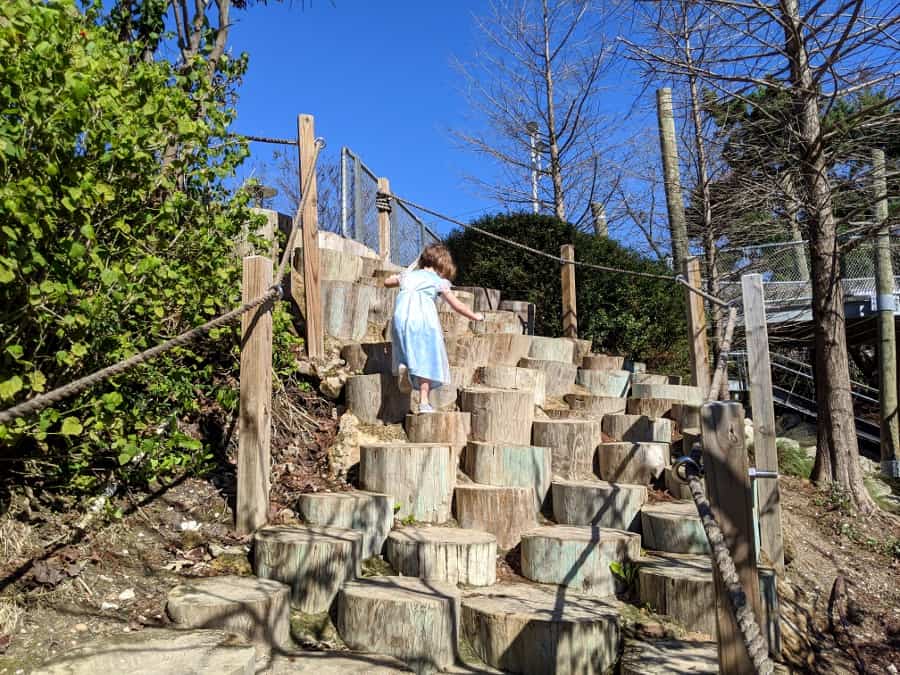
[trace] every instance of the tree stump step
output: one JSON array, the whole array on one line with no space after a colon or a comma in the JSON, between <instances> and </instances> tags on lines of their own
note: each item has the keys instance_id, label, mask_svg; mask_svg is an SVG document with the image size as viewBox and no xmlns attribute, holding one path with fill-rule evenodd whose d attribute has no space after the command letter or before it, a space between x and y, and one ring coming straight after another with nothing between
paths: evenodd
<instances>
[{"instance_id":1,"label":"tree stump step","mask_svg":"<svg viewBox=\"0 0 900 675\"><path fill-rule=\"evenodd\" d=\"M464 388L460 397L460 406L462 410L471 414L471 430L470 439L476 441L505 443L527 445L531 443L531 427L534 415L533 394L530 390L519 390L503 389L479 386Z\"/></svg>"},{"instance_id":2,"label":"tree stump step","mask_svg":"<svg viewBox=\"0 0 900 675\"><path fill-rule=\"evenodd\" d=\"M621 414L626 412L626 399L619 397L597 396L589 394L567 394L563 398L571 410L588 412L600 418L605 415L610 414Z\"/></svg>"},{"instance_id":3,"label":"tree stump step","mask_svg":"<svg viewBox=\"0 0 900 675\"><path fill-rule=\"evenodd\" d=\"M597 452L597 473L602 479L616 483L628 483L642 485L647 485L662 475L665 469L670 463L669 443L627 442L600 443Z\"/></svg>"},{"instance_id":4,"label":"tree stump step","mask_svg":"<svg viewBox=\"0 0 900 675\"><path fill-rule=\"evenodd\" d=\"M387 540L387 559L398 572L405 576L472 586L489 586L495 583L496 573L497 543L496 537L486 532L442 527L405 527L392 531Z\"/></svg>"},{"instance_id":5,"label":"tree stump step","mask_svg":"<svg viewBox=\"0 0 900 675\"><path fill-rule=\"evenodd\" d=\"M462 293L471 294L473 298L473 309L477 312L483 312L499 309L501 301L501 291L499 290L480 287L454 287L451 289L456 293Z\"/></svg>"},{"instance_id":6,"label":"tree stump step","mask_svg":"<svg viewBox=\"0 0 900 675\"><path fill-rule=\"evenodd\" d=\"M181 628L200 628L219 629L232 632L251 642L263 651L283 649L291 646L290 631L290 587L277 581L252 577L222 576L198 579L176 586L168 592L166 610L170 619Z\"/></svg>"},{"instance_id":7,"label":"tree stump step","mask_svg":"<svg viewBox=\"0 0 900 675\"><path fill-rule=\"evenodd\" d=\"M459 458L468 441L471 429L471 413L460 412L436 411L432 413L407 415L405 426L409 440L413 443L435 443L443 445L449 445L455 452L454 468L459 465Z\"/></svg>"},{"instance_id":8,"label":"tree stump step","mask_svg":"<svg viewBox=\"0 0 900 675\"><path fill-rule=\"evenodd\" d=\"M653 418L671 418L672 414L673 406L679 402L673 399L659 398L638 398L632 397L627 399L626 410L628 414L641 415L647 416Z\"/></svg>"},{"instance_id":9,"label":"tree stump step","mask_svg":"<svg viewBox=\"0 0 900 675\"><path fill-rule=\"evenodd\" d=\"M472 331L476 334L523 334L523 328L520 320L518 316L515 312L499 310L483 312L484 316L484 322L472 322Z\"/></svg>"},{"instance_id":10,"label":"tree stump step","mask_svg":"<svg viewBox=\"0 0 900 675\"><path fill-rule=\"evenodd\" d=\"M564 338L557 338L538 336L534 336L528 356L533 359L562 362L573 366L575 346L571 340Z\"/></svg>"},{"instance_id":11,"label":"tree stump step","mask_svg":"<svg viewBox=\"0 0 900 675\"><path fill-rule=\"evenodd\" d=\"M601 423L602 432L612 440L619 442L657 442L672 443L674 427L673 421L662 418L651 418L644 415L636 415L620 414L618 415L605 415Z\"/></svg>"},{"instance_id":12,"label":"tree stump step","mask_svg":"<svg viewBox=\"0 0 900 675\"><path fill-rule=\"evenodd\" d=\"M343 346L340 353L348 369L354 373L370 375L375 374L390 374L392 369L392 344L388 342L375 342L371 343L353 343Z\"/></svg>"},{"instance_id":13,"label":"tree stump step","mask_svg":"<svg viewBox=\"0 0 900 675\"><path fill-rule=\"evenodd\" d=\"M499 487L474 483L457 486L455 490L455 501L456 517L460 527L488 532L495 536L500 549L507 550L515 547L519 542L523 533L534 528L537 524L533 487Z\"/></svg>"},{"instance_id":14,"label":"tree stump step","mask_svg":"<svg viewBox=\"0 0 900 675\"><path fill-rule=\"evenodd\" d=\"M677 620L690 630L716 636L715 596L710 556L706 555L691 555L659 553L651 553L637 560L637 589L640 603L648 605L655 612Z\"/></svg>"},{"instance_id":15,"label":"tree stump step","mask_svg":"<svg viewBox=\"0 0 900 675\"><path fill-rule=\"evenodd\" d=\"M363 554L363 534L357 530L325 527L282 525L270 525L259 529L254 536L254 551L253 560L254 572L258 577L282 582L290 587L292 605L304 613L312 614L328 611L340 587L345 581L354 579L360 573Z\"/></svg>"},{"instance_id":16,"label":"tree stump step","mask_svg":"<svg viewBox=\"0 0 900 675\"><path fill-rule=\"evenodd\" d=\"M337 339L359 341L365 336L368 324L369 310L375 299L375 289L371 286L343 281L323 281L321 283L324 330L326 334Z\"/></svg>"},{"instance_id":17,"label":"tree stump step","mask_svg":"<svg viewBox=\"0 0 900 675\"><path fill-rule=\"evenodd\" d=\"M460 593L453 585L437 581L426 581L409 577L379 577L345 584L339 595L337 607L336 627L342 639L350 649L393 656L412 666L417 673L437 672L453 664L457 654L457 637L459 633Z\"/></svg>"},{"instance_id":18,"label":"tree stump step","mask_svg":"<svg viewBox=\"0 0 900 675\"><path fill-rule=\"evenodd\" d=\"M488 334L458 337L446 340L446 345L450 366L463 366L474 367L494 365L516 366L521 359L528 356L533 338L533 336L520 335L508 333L492 333Z\"/></svg>"},{"instance_id":19,"label":"tree stump step","mask_svg":"<svg viewBox=\"0 0 900 675\"><path fill-rule=\"evenodd\" d=\"M681 502L662 502L645 505L641 512L641 517L644 548L654 551L677 553L709 554L710 550L707 538L695 505L693 501L683 501Z\"/></svg>"},{"instance_id":20,"label":"tree stump step","mask_svg":"<svg viewBox=\"0 0 900 675\"><path fill-rule=\"evenodd\" d=\"M664 384L652 384L645 383L632 385L632 398L641 399L649 398L652 399L669 399L674 401L691 405L699 406L704 403L704 392L698 387L686 385Z\"/></svg>"},{"instance_id":21,"label":"tree stump step","mask_svg":"<svg viewBox=\"0 0 900 675\"><path fill-rule=\"evenodd\" d=\"M633 384L667 384L682 385L682 380L681 376L641 372L633 373L632 380Z\"/></svg>"},{"instance_id":22,"label":"tree stump step","mask_svg":"<svg viewBox=\"0 0 900 675\"><path fill-rule=\"evenodd\" d=\"M510 366L487 366L479 368L476 377L478 383L484 386L504 389L529 390L534 393L534 404L540 406L544 405L546 397L546 374L540 370Z\"/></svg>"},{"instance_id":23,"label":"tree stump step","mask_svg":"<svg viewBox=\"0 0 900 675\"><path fill-rule=\"evenodd\" d=\"M392 424L402 422L410 409L410 394L401 393L398 386L397 378L387 373L365 375L356 375L348 378L344 389L348 409L362 421L369 424Z\"/></svg>"},{"instance_id":24,"label":"tree stump step","mask_svg":"<svg viewBox=\"0 0 900 675\"><path fill-rule=\"evenodd\" d=\"M580 368L583 363L584 357L589 355L593 346L592 340L572 338L565 338L573 343L573 356L572 363Z\"/></svg>"},{"instance_id":25,"label":"tree stump step","mask_svg":"<svg viewBox=\"0 0 900 675\"><path fill-rule=\"evenodd\" d=\"M699 675L717 675L719 671L719 664L717 646L715 642L702 642L671 639L650 641L651 640L627 639L625 645L618 672L622 675L669 675L673 673L687 673Z\"/></svg>"},{"instance_id":26,"label":"tree stump step","mask_svg":"<svg viewBox=\"0 0 900 675\"><path fill-rule=\"evenodd\" d=\"M602 370L624 370L625 357L605 354L587 354L582 359L580 366L584 369L593 370L591 369Z\"/></svg>"},{"instance_id":27,"label":"tree stump step","mask_svg":"<svg viewBox=\"0 0 900 675\"><path fill-rule=\"evenodd\" d=\"M552 499L554 520L559 524L581 526L590 526L637 531L641 523L640 515L642 506L647 502L648 494L647 486L591 480L576 481L557 479L552 483Z\"/></svg>"},{"instance_id":28,"label":"tree stump step","mask_svg":"<svg viewBox=\"0 0 900 675\"><path fill-rule=\"evenodd\" d=\"M532 440L534 445L551 448L551 472L553 476L569 479L593 478L594 454L601 439L599 422L591 419L549 419L547 420L536 420L533 424Z\"/></svg>"},{"instance_id":29,"label":"tree stump step","mask_svg":"<svg viewBox=\"0 0 900 675\"><path fill-rule=\"evenodd\" d=\"M579 368L576 375L575 382L589 390L592 395L617 398L625 398L628 394L632 374L625 370L610 370L588 369Z\"/></svg>"},{"instance_id":30,"label":"tree stump step","mask_svg":"<svg viewBox=\"0 0 900 675\"><path fill-rule=\"evenodd\" d=\"M551 475L551 448L526 445L515 445L495 443L484 443L472 441L466 447L463 463L463 471L476 483L504 487L527 487L533 492L536 511L540 511L545 502L550 489Z\"/></svg>"},{"instance_id":31,"label":"tree stump step","mask_svg":"<svg viewBox=\"0 0 900 675\"><path fill-rule=\"evenodd\" d=\"M594 598L580 597L569 591L562 591L563 598L557 591L526 584L503 584L470 593L462 601L462 634L480 658L487 664L505 671L530 675L553 673L560 675L600 674L609 672L616 662L620 643L620 622L617 608L614 604Z\"/></svg>"},{"instance_id":32,"label":"tree stump step","mask_svg":"<svg viewBox=\"0 0 900 675\"><path fill-rule=\"evenodd\" d=\"M393 524L393 506L395 501L392 495L354 490L343 492L320 492L303 494L298 498L297 509L299 515L307 524L315 526L352 529L362 532L362 555L364 559L380 554L388 534Z\"/></svg>"},{"instance_id":33,"label":"tree stump step","mask_svg":"<svg viewBox=\"0 0 900 675\"><path fill-rule=\"evenodd\" d=\"M524 534L521 541L521 562L523 575L532 581L566 586L587 594L601 597L612 596L619 590L624 590L610 569L610 563L636 560L640 554L640 538L638 534L615 529L556 525L539 527Z\"/></svg>"},{"instance_id":34,"label":"tree stump step","mask_svg":"<svg viewBox=\"0 0 900 675\"><path fill-rule=\"evenodd\" d=\"M442 523L449 519L451 503L456 476L455 455L449 445L439 444L388 443L364 445L360 448L360 468L359 475L360 487L365 490L391 494L399 507L395 515L401 519L409 517L421 522Z\"/></svg>"},{"instance_id":35,"label":"tree stump step","mask_svg":"<svg viewBox=\"0 0 900 675\"><path fill-rule=\"evenodd\" d=\"M552 397L561 397L570 392L572 386L575 382L577 371L577 367L571 363L553 360L545 360L533 358L522 358L518 365L522 368L537 370L543 372L545 377L545 387L546 395Z\"/></svg>"}]
</instances>

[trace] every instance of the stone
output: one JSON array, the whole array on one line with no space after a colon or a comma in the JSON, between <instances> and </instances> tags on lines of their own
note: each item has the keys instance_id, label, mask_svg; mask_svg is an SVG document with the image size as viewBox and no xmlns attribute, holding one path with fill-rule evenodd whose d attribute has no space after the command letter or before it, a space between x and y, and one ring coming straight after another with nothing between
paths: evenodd
<instances>
[{"instance_id":1,"label":"stone","mask_svg":"<svg viewBox=\"0 0 900 675\"><path fill-rule=\"evenodd\" d=\"M345 476L350 467L358 460L359 452L359 431L360 421L352 412L347 412L339 419L338 432L328 450L329 468L333 476Z\"/></svg>"},{"instance_id":2,"label":"stone","mask_svg":"<svg viewBox=\"0 0 900 675\"><path fill-rule=\"evenodd\" d=\"M327 398L333 400L337 400L340 396L343 390L344 382L338 376L330 376L321 381L319 387L321 393Z\"/></svg>"},{"instance_id":3,"label":"stone","mask_svg":"<svg viewBox=\"0 0 900 675\"><path fill-rule=\"evenodd\" d=\"M465 530L445 527L405 527L391 532L387 542L387 559L401 575L470 586L489 586L495 583L496 575L497 539L491 534L469 529Z\"/></svg>"}]
</instances>

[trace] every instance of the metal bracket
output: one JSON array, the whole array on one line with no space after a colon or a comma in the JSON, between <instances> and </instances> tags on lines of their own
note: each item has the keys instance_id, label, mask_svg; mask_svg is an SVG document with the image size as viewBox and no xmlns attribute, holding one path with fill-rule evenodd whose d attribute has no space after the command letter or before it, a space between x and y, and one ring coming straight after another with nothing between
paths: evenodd
<instances>
[{"instance_id":1,"label":"metal bracket","mask_svg":"<svg viewBox=\"0 0 900 675\"><path fill-rule=\"evenodd\" d=\"M699 463L689 456L682 456L673 463L672 469L676 479L685 484L689 482L692 476L701 476L703 472Z\"/></svg>"},{"instance_id":2,"label":"metal bracket","mask_svg":"<svg viewBox=\"0 0 900 675\"><path fill-rule=\"evenodd\" d=\"M776 479L780 476L777 471L756 469L755 467L749 467L749 475L751 480L764 479Z\"/></svg>"}]
</instances>

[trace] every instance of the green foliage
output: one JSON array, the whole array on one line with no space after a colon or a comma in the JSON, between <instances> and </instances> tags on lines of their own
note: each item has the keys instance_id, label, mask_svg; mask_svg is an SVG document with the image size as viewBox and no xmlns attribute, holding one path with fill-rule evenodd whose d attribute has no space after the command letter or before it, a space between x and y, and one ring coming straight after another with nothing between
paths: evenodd
<instances>
[{"instance_id":1,"label":"green foliage","mask_svg":"<svg viewBox=\"0 0 900 675\"><path fill-rule=\"evenodd\" d=\"M652 369L684 372L688 362L683 291L671 281L623 275L576 267L576 285L579 337L592 340L596 351L624 354L647 362ZM562 328L560 265L470 230L454 232L446 241L459 268L458 284L502 289L505 298L534 302L536 306L536 334L560 336ZM472 224L537 249L558 255L562 244L574 243L576 260L625 269L671 275L670 269L608 239L601 239L579 232L571 225L549 216L522 213L486 217Z\"/></svg>"},{"instance_id":2,"label":"green foliage","mask_svg":"<svg viewBox=\"0 0 900 675\"><path fill-rule=\"evenodd\" d=\"M177 69L167 62L142 59L141 43L121 43L93 12L81 13L73 0L7 0L0 7L0 190L0 405L4 408L133 354L237 305L240 300L240 271L234 241L251 217L244 197L230 195L223 182L246 155L246 147L224 138L235 111L227 106L246 62L224 59L214 79L207 79L202 61ZM234 410L237 328L216 330L209 340L190 350L182 348L36 416L0 428L0 453L22 459L15 471L76 489L89 489L112 470L122 479L144 480L205 465L212 450L190 427L210 405ZM281 355L296 341L285 331L276 329ZM278 313L275 326L283 328L288 320Z\"/></svg>"},{"instance_id":3,"label":"green foliage","mask_svg":"<svg viewBox=\"0 0 900 675\"><path fill-rule=\"evenodd\" d=\"M808 456L803 448L801 448L797 442L790 439L782 438L778 438L776 442L776 446L778 458L779 472L783 474L796 476L807 479L810 477L814 463L814 459Z\"/></svg>"}]
</instances>

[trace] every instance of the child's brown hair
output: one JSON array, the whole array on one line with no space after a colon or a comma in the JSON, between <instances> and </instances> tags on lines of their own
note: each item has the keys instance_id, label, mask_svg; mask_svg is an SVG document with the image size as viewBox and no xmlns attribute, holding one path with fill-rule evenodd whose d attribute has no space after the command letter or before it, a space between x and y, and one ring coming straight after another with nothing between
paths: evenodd
<instances>
[{"instance_id":1,"label":"child's brown hair","mask_svg":"<svg viewBox=\"0 0 900 675\"><path fill-rule=\"evenodd\" d=\"M433 243L425 247L420 256L419 261L419 267L422 268L430 267L442 277L451 281L456 277L456 266L448 249L443 244Z\"/></svg>"}]
</instances>

